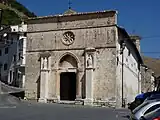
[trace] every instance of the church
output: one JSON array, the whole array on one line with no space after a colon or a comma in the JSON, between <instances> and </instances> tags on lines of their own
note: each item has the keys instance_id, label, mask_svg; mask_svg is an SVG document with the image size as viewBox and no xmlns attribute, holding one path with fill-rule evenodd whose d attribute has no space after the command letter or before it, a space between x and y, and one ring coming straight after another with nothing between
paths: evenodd
<instances>
[{"instance_id":1,"label":"church","mask_svg":"<svg viewBox=\"0 0 160 120\"><path fill-rule=\"evenodd\" d=\"M136 94L140 93L141 86L140 85L140 67L142 60L139 51L139 37L134 37L134 42L128 33L122 28L117 25L117 11L111 10L94 12L78 13L70 9L63 14L59 15L47 16L32 18L27 21L27 46L26 50L25 89L25 95L27 99L33 99L39 102L72 103L77 103L85 105L108 105L116 107L122 107L133 100Z\"/></svg>"}]
</instances>

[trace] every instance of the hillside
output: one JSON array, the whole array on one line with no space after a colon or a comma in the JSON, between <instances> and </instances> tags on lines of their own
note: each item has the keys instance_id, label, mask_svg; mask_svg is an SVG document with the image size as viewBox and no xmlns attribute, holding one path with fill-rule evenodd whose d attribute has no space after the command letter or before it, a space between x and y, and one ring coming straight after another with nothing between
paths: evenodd
<instances>
[{"instance_id":1,"label":"hillside","mask_svg":"<svg viewBox=\"0 0 160 120\"><path fill-rule=\"evenodd\" d=\"M160 75L160 59L153 58L145 56L142 56L144 63L146 66L154 71L156 77L159 77Z\"/></svg>"},{"instance_id":2,"label":"hillside","mask_svg":"<svg viewBox=\"0 0 160 120\"><path fill-rule=\"evenodd\" d=\"M0 9L3 9L2 24L5 25L11 25L20 24L23 19L24 22L27 18L31 17L35 17L36 15L28 10L26 7L15 0L0 0Z\"/></svg>"}]
</instances>

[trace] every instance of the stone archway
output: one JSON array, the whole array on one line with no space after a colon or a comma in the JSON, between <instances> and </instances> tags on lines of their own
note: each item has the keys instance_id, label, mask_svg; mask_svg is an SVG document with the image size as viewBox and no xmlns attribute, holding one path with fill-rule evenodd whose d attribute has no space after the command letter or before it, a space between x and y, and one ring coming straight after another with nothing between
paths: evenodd
<instances>
[{"instance_id":1,"label":"stone archway","mask_svg":"<svg viewBox=\"0 0 160 120\"><path fill-rule=\"evenodd\" d=\"M79 83L78 79L77 75L78 77L78 73L77 69L78 67L78 63L76 59L76 58L69 54L67 54L63 56L60 60L58 65L59 67L60 78L59 85L59 90L60 100L74 101L76 98L76 96L78 92L78 87Z\"/></svg>"}]
</instances>

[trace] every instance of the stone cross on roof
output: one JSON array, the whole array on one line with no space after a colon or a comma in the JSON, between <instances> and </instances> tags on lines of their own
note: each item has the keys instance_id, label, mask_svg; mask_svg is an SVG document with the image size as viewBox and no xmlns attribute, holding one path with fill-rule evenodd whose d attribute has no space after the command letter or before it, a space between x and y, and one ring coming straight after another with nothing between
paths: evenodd
<instances>
[{"instance_id":1,"label":"stone cross on roof","mask_svg":"<svg viewBox=\"0 0 160 120\"><path fill-rule=\"evenodd\" d=\"M71 3L72 5L71 0L69 0L68 5L68 6L69 9L63 13L66 14L76 14L77 12L71 9Z\"/></svg>"},{"instance_id":2,"label":"stone cross on roof","mask_svg":"<svg viewBox=\"0 0 160 120\"><path fill-rule=\"evenodd\" d=\"M71 0L69 0L68 4L68 8L71 9L71 4L72 4Z\"/></svg>"}]
</instances>

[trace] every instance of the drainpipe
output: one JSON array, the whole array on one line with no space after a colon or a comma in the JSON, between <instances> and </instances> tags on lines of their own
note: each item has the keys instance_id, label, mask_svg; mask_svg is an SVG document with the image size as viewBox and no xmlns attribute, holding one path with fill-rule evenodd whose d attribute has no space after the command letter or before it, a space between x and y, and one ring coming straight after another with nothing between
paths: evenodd
<instances>
[{"instance_id":1,"label":"drainpipe","mask_svg":"<svg viewBox=\"0 0 160 120\"><path fill-rule=\"evenodd\" d=\"M0 18L0 31L1 29L2 17L2 12L3 12L1 8L0 11L1 12L0 15L1 15ZM0 80L0 95L2 93L1 82L1 77ZM0 74L1 72L2 64L1 66L0 64Z\"/></svg>"},{"instance_id":2,"label":"drainpipe","mask_svg":"<svg viewBox=\"0 0 160 120\"><path fill-rule=\"evenodd\" d=\"M143 83L142 79L145 79L141 77L143 77L142 69L143 71L143 65L141 64L138 65L138 71L139 69L138 74L138 93L140 94L142 91L142 81Z\"/></svg>"},{"instance_id":3,"label":"drainpipe","mask_svg":"<svg viewBox=\"0 0 160 120\"><path fill-rule=\"evenodd\" d=\"M1 29L2 19L3 11L4 10L0 9L0 31Z\"/></svg>"},{"instance_id":4,"label":"drainpipe","mask_svg":"<svg viewBox=\"0 0 160 120\"><path fill-rule=\"evenodd\" d=\"M3 65L0 63L0 95L2 93L1 84L2 81L1 76L1 70Z\"/></svg>"}]
</instances>

